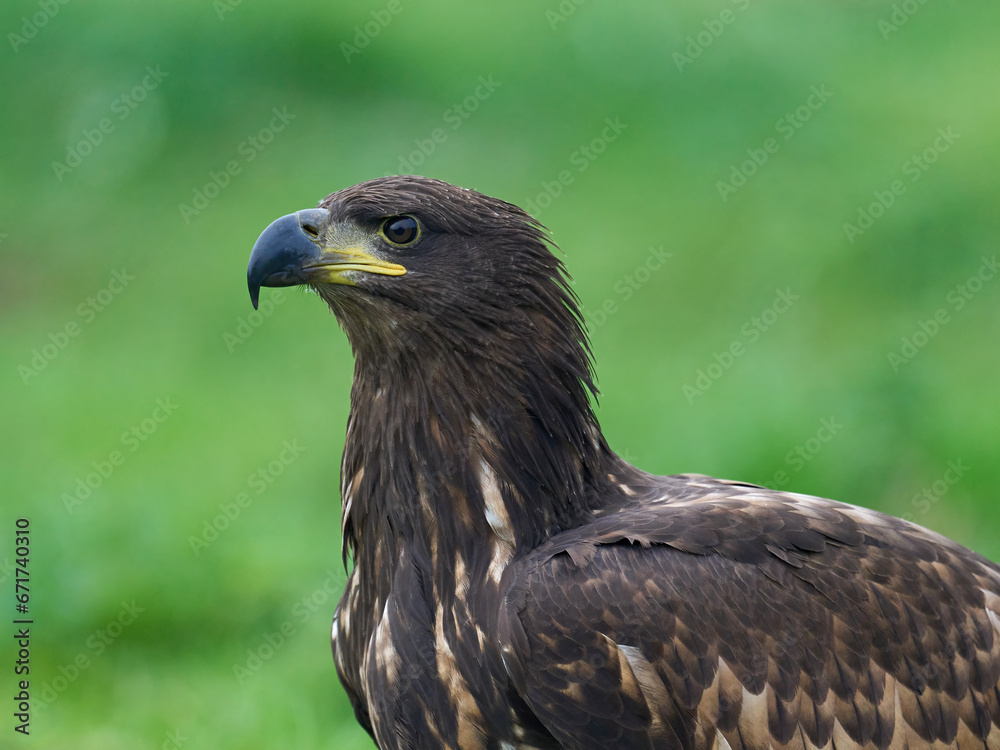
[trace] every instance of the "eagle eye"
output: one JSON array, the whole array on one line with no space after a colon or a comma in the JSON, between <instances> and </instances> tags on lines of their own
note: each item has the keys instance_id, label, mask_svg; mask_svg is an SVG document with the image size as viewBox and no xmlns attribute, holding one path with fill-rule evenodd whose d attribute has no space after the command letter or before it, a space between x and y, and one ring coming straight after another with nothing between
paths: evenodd
<instances>
[{"instance_id":1,"label":"eagle eye","mask_svg":"<svg viewBox=\"0 0 1000 750\"><path fill-rule=\"evenodd\" d=\"M419 232L419 228L416 220L408 216L394 216L385 219L382 225L381 230L382 235L392 244L397 245L405 245L410 244L417 239Z\"/></svg>"}]
</instances>

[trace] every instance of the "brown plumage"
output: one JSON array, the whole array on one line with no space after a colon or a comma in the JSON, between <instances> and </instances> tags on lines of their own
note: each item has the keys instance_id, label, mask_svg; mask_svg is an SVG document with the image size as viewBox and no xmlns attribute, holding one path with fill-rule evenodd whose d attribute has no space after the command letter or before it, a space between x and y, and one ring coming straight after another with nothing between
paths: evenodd
<instances>
[{"instance_id":1,"label":"brown plumage","mask_svg":"<svg viewBox=\"0 0 1000 750\"><path fill-rule=\"evenodd\" d=\"M335 192L315 208L281 218L265 230L252 252L247 278L255 305L261 286L308 284L329 304L350 340L357 359L342 471L344 553L354 564L332 626L336 667L359 719L381 748L823 748L1000 748L1000 568L977 554L912 523L850 505L696 475L655 477L626 464L606 444L590 403L595 391L587 342L575 298L539 224L515 206L431 179L392 176Z\"/></svg>"}]
</instances>

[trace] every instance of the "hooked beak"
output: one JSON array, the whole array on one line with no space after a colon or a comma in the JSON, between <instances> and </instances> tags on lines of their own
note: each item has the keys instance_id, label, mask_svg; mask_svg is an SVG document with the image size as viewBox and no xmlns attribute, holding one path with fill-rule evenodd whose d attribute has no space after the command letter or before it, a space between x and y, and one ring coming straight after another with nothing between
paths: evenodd
<instances>
[{"instance_id":1,"label":"hooked beak","mask_svg":"<svg viewBox=\"0 0 1000 750\"><path fill-rule=\"evenodd\" d=\"M322 283L355 284L346 271L360 271L392 276L402 276L407 272L403 266L377 258L365 248L355 245L344 247L331 247L323 244L332 221L328 210L316 208L303 210L279 218L266 228L255 243L249 260L247 276L249 292L254 308L258 307L260 288Z\"/></svg>"}]
</instances>

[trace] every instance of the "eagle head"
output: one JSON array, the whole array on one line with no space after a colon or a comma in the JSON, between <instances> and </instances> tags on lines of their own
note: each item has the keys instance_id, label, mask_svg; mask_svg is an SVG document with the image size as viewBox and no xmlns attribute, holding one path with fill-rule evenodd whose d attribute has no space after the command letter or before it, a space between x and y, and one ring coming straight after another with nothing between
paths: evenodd
<instances>
[{"instance_id":1,"label":"eagle head","mask_svg":"<svg viewBox=\"0 0 1000 750\"><path fill-rule=\"evenodd\" d=\"M553 253L543 228L529 214L509 203L437 180L413 176L394 176L367 181L331 194L316 207L280 217L264 230L253 248L248 267L248 290L256 308L261 287L308 285L327 302L345 330L356 352L372 355L402 349L428 356L431 350L471 353L484 348L504 349L503 343L530 340L563 356L567 349L586 348L581 317L561 262Z\"/></svg>"}]
</instances>

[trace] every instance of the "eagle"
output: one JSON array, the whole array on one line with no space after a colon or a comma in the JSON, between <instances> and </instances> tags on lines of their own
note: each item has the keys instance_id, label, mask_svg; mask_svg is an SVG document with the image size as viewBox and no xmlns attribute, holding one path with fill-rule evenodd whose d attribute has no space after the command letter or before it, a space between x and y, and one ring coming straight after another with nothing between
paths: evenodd
<instances>
[{"instance_id":1,"label":"eagle","mask_svg":"<svg viewBox=\"0 0 1000 750\"><path fill-rule=\"evenodd\" d=\"M596 385L585 325L568 276L543 226L515 205L434 179L393 175L341 189L311 208L281 217L263 231L249 255L248 287L255 308L262 287L307 285L327 303L348 338L356 360L341 471L343 553L349 575L331 627L335 666L359 721L381 749L663 748L692 750L1000 748L1000 566L940 535L901 519L840 502L695 474L654 476L627 463L608 446L595 413Z\"/></svg>"}]
</instances>

